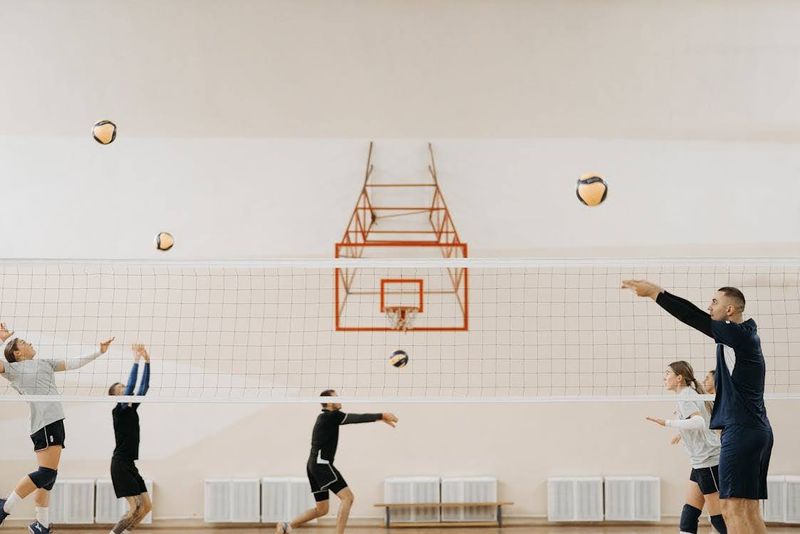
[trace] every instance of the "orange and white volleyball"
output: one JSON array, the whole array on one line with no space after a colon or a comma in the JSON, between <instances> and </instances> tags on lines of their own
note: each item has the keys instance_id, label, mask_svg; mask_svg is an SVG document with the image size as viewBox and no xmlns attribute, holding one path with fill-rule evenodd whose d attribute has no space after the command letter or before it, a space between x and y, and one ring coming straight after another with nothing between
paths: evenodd
<instances>
[{"instance_id":1,"label":"orange and white volleyball","mask_svg":"<svg viewBox=\"0 0 800 534\"><path fill-rule=\"evenodd\" d=\"M592 207L598 206L605 201L608 191L608 186L603 176L595 173L588 173L581 176L577 184L576 194L578 198L584 205Z\"/></svg>"}]
</instances>

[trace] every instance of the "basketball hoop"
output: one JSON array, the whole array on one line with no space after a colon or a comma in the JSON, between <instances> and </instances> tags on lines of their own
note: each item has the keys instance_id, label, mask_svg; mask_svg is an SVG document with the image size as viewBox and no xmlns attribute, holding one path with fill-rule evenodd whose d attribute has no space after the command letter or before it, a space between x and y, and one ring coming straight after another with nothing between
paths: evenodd
<instances>
[{"instance_id":1,"label":"basketball hoop","mask_svg":"<svg viewBox=\"0 0 800 534\"><path fill-rule=\"evenodd\" d=\"M385 307L385 313L393 329L405 332L413 328L413 321L419 308L412 306L394 306L392 307Z\"/></svg>"}]
</instances>

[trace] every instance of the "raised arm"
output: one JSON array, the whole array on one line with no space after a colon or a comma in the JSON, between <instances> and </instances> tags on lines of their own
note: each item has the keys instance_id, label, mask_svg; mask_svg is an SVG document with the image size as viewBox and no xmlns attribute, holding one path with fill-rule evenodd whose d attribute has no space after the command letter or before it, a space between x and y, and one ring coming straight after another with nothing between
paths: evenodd
<instances>
[{"instance_id":1,"label":"raised arm","mask_svg":"<svg viewBox=\"0 0 800 534\"><path fill-rule=\"evenodd\" d=\"M713 338L711 327L712 321L710 315L699 308L690 302L682 298L665 291L663 291L657 296L656 301L660 306L677 319L706 335Z\"/></svg>"},{"instance_id":2,"label":"raised arm","mask_svg":"<svg viewBox=\"0 0 800 534\"><path fill-rule=\"evenodd\" d=\"M97 359L99 356L107 352L108 348L115 338L113 337L100 343L100 349L93 353L85 356L74 358L69 358L58 362L55 367L55 371L60 372L78 369Z\"/></svg>"},{"instance_id":3,"label":"raised arm","mask_svg":"<svg viewBox=\"0 0 800 534\"><path fill-rule=\"evenodd\" d=\"M139 344L133 344L132 348L134 352L134 363L125 391L124 395L133 395L135 388L138 375L139 360L144 358L144 369L141 380L139 382L139 389L136 395L141 396L145 395L149 387L149 380L150 370L149 355L143 345ZM137 408L141 403L120 403L119 405L124 409L130 407Z\"/></svg>"},{"instance_id":4,"label":"raised arm","mask_svg":"<svg viewBox=\"0 0 800 534\"><path fill-rule=\"evenodd\" d=\"M378 421L382 419L383 415L382 413L362 414L344 413L340 425L355 424L367 423L374 422Z\"/></svg>"},{"instance_id":5,"label":"raised arm","mask_svg":"<svg viewBox=\"0 0 800 534\"><path fill-rule=\"evenodd\" d=\"M137 395L140 396L144 396L149 389L150 367L150 356L143 345L134 345L134 350L145 361L144 368Z\"/></svg>"},{"instance_id":6,"label":"raised arm","mask_svg":"<svg viewBox=\"0 0 800 534\"><path fill-rule=\"evenodd\" d=\"M696 329L706 335L713 338L711 327L712 321L710 315L688 301L670 293L653 283L643 280L624 280L621 287L633 290L639 296L652 298L660 306L678 320Z\"/></svg>"},{"instance_id":7,"label":"raised arm","mask_svg":"<svg viewBox=\"0 0 800 534\"><path fill-rule=\"evenodd\" d=\"M137 359L132 366L124 392L124 395L127 396L132 395L135 388L138 376L139 364Z\"/></svg>"},{"instance_id":8,"label":"raised arm","mask_svg":"<svg viewBox=\"0 0 800 534\"><path fill-rule=\"evenodd\" d=\"M367 423L381 421L394 427L398 421L398 419L394 414L390 413L357 414L348 413L344 413L339 425Z\"/></svg>"}]
</instances>

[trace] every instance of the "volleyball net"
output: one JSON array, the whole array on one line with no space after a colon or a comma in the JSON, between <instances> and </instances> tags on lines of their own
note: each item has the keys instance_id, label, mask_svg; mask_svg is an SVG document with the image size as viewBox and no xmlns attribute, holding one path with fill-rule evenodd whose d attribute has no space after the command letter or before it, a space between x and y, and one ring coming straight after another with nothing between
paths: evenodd
<instances>
[{"instance_id":1,"label":"volleyball net","mask_svg":"<svg viewBox=\"0 0 800 534\"><path fill-rule=\"evenodd\" d=\"M36 347L38 359L64 359L95 351L101 339L117 337L108 353L78 370L56 374L62 400L105 400L110 383L125 381L132 362L131 344L144 343L152 358L151 387L145 402L316 402L322 390L333 388L348 402L528 402L570 400L664 399L663 372L670 361L687 360L699 378L716 365L714 341L675 320L650 299L638 298L619 287L623 278L648 279L704 308L718 287L740 287L747 300L745 316L756 319L767 364L766 391L771 398L800 398L800 262L788 259L730 260L565 260L464 258L455 260L401 259L270 260L242 262L178 262L11 260L0 261L0 321ZM7 380L0 379L0 401L32 400L18 394ZM398 370L388 358L399 348L409 354L408 366Z\"/></svg>"}]
</instances>

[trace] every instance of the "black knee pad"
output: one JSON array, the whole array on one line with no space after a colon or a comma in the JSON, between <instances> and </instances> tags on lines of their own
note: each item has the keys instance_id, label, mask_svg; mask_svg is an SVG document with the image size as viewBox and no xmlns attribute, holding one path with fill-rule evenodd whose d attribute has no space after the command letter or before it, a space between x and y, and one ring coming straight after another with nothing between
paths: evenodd
<instances>
[{"instance_id":1,"label":"black knee pad","mask_svg":"<svg viewBox=\"0 0 800 534\"><path fill-rule=\"evenodd\" d=\"M57 470L52 469L40 466L37 471L29 474L29 477L37 488L48 490L52 490L52 489L57 478Z\"/></svg>"},{"instance_id":2,"label":"black knee pad","mask_svg":"<svg viewBox=\"0 0 800 534\"><path fill-rule=\"evenodd\" d=\"M724 520L722 515L714 515L716 516L711 516L710 520L713 526L719 534L727 534L727 528Z\"/></svg>"},{"instance_id":3,"label":"black knee pad","mask_svg":"<svg viewBox=\"0 0 800 534\"><path fill-rule=\"evenodd\" d=\"M688 504L684 504L680 520L680 528L681 532L685 532L693 534L697 534L699 519L702 513L700 510Z\"/></svg>"}]
</instances>

